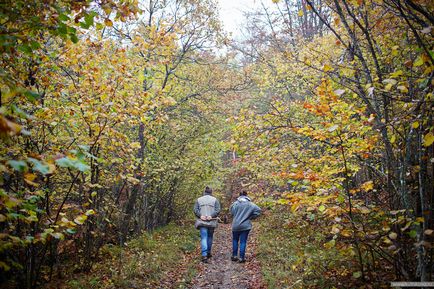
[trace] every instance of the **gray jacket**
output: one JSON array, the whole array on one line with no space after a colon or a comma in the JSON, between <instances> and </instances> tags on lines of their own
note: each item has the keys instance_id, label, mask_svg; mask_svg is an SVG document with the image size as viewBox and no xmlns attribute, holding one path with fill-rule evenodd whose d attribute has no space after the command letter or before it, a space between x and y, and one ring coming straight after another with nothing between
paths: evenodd
<instances>
[{"instance_id":1,"label":"gray jacket","mask_svg":"<svg viewBox=\"0 0 434 289\"><path fill-rule=\"evenodd\" d=\"M216 218L220 212L221 208L220 204L217 198L209 194L206 194L201 197L198 198L196 202L194 207L194 211L195 215L199 218L202 216L211 216L212 218ZM210 227L217 227L217 220L203 221L199 219L199 222L203 222L203 226Z\"/></svg>"},{"instance_id":2,"label":"gray jacket","mask_svg":"<svg viewBox=\"0 0 434 289\"><path fill-rule=\"evenodd\" d=\"M230 211L233 217L232 226L232 231L239 231L250 230L252 227L251 219L257 218L261 213L261 209L257 205L253 203L249 197L245 196L241 196L230 206Z\"/></svg>"}]
</instances>

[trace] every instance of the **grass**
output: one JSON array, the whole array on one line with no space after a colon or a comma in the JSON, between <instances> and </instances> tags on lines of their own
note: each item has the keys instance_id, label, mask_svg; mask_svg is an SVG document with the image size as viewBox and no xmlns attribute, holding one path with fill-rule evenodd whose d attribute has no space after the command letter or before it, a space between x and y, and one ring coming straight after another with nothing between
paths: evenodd
<instances>
[{"instance_id":1,"label":"grass","mask_svg":"<svg viewBox=\"0 0 434 289\"><path fill-rule=\"evenodd\" d=\"M123 247L112 245L106 245L101 250L101 261L96 263L93 267L90 273L70 276L68 280L64 280L64 288L83 289L136 288L188 288L188 285L195 274L195 270L197 263L197 258L191 258L199 243L197 230L192 226L179 226L171 224L131 240ZM167 285L163 284L166 280Z\"/></svg>"}]
</instances>

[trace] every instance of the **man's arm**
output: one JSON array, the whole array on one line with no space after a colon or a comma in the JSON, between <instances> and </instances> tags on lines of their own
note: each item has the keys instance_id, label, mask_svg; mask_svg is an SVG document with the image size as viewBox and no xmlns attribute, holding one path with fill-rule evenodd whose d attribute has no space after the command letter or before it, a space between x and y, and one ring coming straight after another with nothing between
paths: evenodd
<instances>
[{"instance_id":1,"label":"man's arm","mask_svg":"<svg viewBox=\"0 0 434 289\"><path fill-rule=\"evenodd\" d=\"M196 217L200 218L201 217L200 213L200 209L198 201L197 200L194 206L194 212L196 216Z\"/></svg>"},{"instance_id":2,"label":"man's arm","mask_svg":"<svg viewBox=\"0 0 434 289\"><path fill-rule=\"evenodd\" d=\"M236 212L237 204L236 200L231 206L230 208L230 212L232 216L234 216Z\"/></svg>"},{"instance_id":3,"label":"man's arm","mask_svg":"<svg viewBox=\"0 0 434 289\"><path fill-rule=\"evenodd\" d=\"M211 217L214 218L216 218L220 212L221 211L221 207L220 203L218 199L216 199L214 207L215 212L214 213Z\"/></svg>"},{"instance_id":4,"label":"man's arm","mask_svg":"<svg viewBox=\"0 0 434 289\"><path fill-rule=\"evenodd\" d=\"M261 212L261 208L255 204L252 203L253 207L253 211L252 211L250 219L254 219L260 216Z\"/></svg>"}]
</instances>

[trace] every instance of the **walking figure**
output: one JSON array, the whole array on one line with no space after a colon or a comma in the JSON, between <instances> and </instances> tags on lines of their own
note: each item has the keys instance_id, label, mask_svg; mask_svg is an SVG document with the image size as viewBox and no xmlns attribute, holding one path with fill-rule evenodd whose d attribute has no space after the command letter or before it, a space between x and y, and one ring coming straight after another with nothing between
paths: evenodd
<instances>
[{"instance_id":1,"label":"walking figure","mask_svg":"<svg viewBox=\"0 0 434 289\"><path fill-rule=\"evenodd\" d=\"M233 261L237 261L241 263L245 263L245 255L248 237L249 233L252 228L251 220L257 218L261 213L261 209L255 204L251 200L247 195L247 191L242 191L236 201L231 205L230 210L233 217L232 228L232 237L233 248L231 260ZM239 249L239 258L238 255L238 247Z\"/></svg>"},{"instance_id":2,"label":"walking figure","mask_svg":"<svg viewBox=\"0 0 434 289\"><path fill-rule=\"evenodd\" d=\"M211 251L212 247L213 237L214 231L218 224L217 217L220 212L221 208L220 203L216 197L212 196L212 189L206 186L203 196L198 198L195 204L194 208L194 212L198 219L196 220L195 227L200 230L201 244L201 248L202 262L207 263L208 259L212 256Z\"/></svg>"}]
</instances>

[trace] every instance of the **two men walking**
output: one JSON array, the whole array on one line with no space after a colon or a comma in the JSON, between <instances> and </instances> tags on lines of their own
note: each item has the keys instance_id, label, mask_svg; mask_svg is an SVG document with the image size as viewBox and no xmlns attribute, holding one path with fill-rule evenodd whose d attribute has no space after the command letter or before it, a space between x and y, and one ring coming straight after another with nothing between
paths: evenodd
<instances>
[{"instance_id":1,"label":"two men walking","mask_svg":"<svg viewBox=\"0 0 434 289\"><path fill-rule=\"evenodd\" d=\"M232 227L232 261L239 261L240 263L244 263L248 236L251 229L252 228L251 219L257 218L261 213L261 209L255 204L251 200L247 195L247 191L242 191L236 201L230 206L230 212L233 218ZM212 256L211 251L214 231L217 226L217 217L220 212L221 208L219 201L212 195L212 190L207 186L203 196L197 199L194 208L194 213L198 218L194 226L200 230L201 242L201 248L202 262L206 262Z\"/></svg>"}]
</instances>

